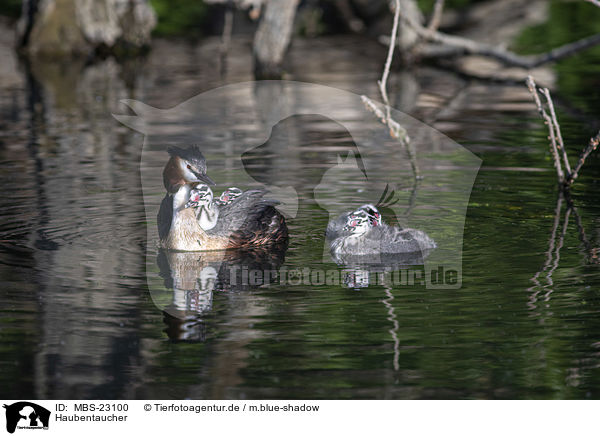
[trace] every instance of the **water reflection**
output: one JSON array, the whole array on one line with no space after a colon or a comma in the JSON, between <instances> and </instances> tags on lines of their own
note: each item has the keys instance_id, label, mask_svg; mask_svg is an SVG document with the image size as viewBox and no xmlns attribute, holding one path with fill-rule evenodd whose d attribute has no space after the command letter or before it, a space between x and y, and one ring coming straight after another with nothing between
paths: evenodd
<instances>
[{"instance_id":1,"label":"water reflection","mask_svg":"<svg viewBox=\"0 0 600 436\"><path fill-rule=\"evenodd\" d=\"M161 108L170 107L203 90L251 78L251 63L246 41L232 41L230 63L222 80L213 61L221 42L208 39L197 44L158 41L148 59L129 66L109 60L86 66L41 64L0 77L0 141L1 179L6 195L0 196L0 365L0 384L6 397L51 398L471 398L600 397L598 291L599 201L594 179L598 163L591 159L575 190L580 219L572 211L568 223L586 229L584 241L567 230L552 278L550 301L543 301L546 272L553 268L555 256L539 278L540 286L526 294L533 273L543 267L556 201L550 194L556 182L547 159L547 132L541 127L525 87L468 82L445 71L422 68L399 75L398 104L420 117L436 119L436 127L455 136L486 161L471 198L465 244L465 282L459 291L429 291L418 285L421 259L378 267L340 260L339 270L348 277L332 285L243 285L242 270L323 268L324 233L330 204L348 210L347 200L357 195L351 179L327 179L327 196L317 203L311 190L339 155L345 158L352 146L344 132L310 114L281 124L298 143L267 143L264 155L248 149L266 142L256 139L256 126L245 117L261 97L274 114L289 104L262 88L239 98L249 106L236 110L233 105L217 116L231 121L231 127L215 133L209 162L222 186L250 186L239 181L289 182L299 194L298 218L290 220L291 244L283 259L214 261L170 259L147 240L147 232L156 233L155 213L146 215L146 205L159 207L163 187L143 197L139 167L142 138L111 117L120 111L119 98L140 99ZM375 96L385 50L373 42L341 38L320 40L316 52L311 42L298 40L291 52L290 76ZM373 141L361 160L381 174L381 186L368 201L375 201L392 177L412 218L429 223L440 234L450 234L448 225L434 220L424 203L435 191L452 198L452 169L435 163L435 157L450 152L437 137L424 137L422 143L433 159L421 167L426 177L411 208L412 178L403 155L393 155L393 146ZM181 132L172 124L143 164L149 173L160 176L165 156L163 139ZM146 275L157 275L166 311L156 310ZM359 130L372 115L354 106L344 116ZM581 121L564 120L564 131L580 135ZM597 96L587 92L584 107L598 107ZM426 185L432 174L444 174L438 184ZM239 280L231 284L231 268L238 264ZM528 310L529 297L539 291L534 310ZM238 178L245 169L253 180ZM301 100L304 96L289 94L285 98ZM18 64L12 56L2 64ZM445 104L463 89L453 104ZM403 225L409 216L397 215Z\"/></svg>"},{"instance_id":2,"label":"water reflection","mask_svg":"<svg viewBox=\"0 0 600 436\"><path fill-rule=\"evenodd\" d=\"M371 285L378 286L389 286L408 285L410 275L410 284L414 284L415 277L423 285L423 266L427 257L434 249L422 249L424 250L402 253L381 253L366 255L356 255L331 251L332 260L342 269L343 282L347 287L357 289L366 288Z\"/></svg>"},{"instance_id":3,"label":"water reflection","mask_svg":"<svg viewBox=\"0 0 600 436\"><path fill-rule=\"evenodd\" d=\"M590 241L583 226L582 221L577 208L574 203L569 192L561 191L558 193L554 215L553 225L548 242L548 248L545 254L545 260L542 269L536 272L530 280L535 284L527 289L530 294L527 305L532 311L533 315L539 317L543 320L545 318L538 307L538 300L542 299L545 307L547 307L555 286L553 275L560 265L560 252L564 245L569 225L570 216L573 215L575 219L578 236L582 246L581 254L583 259L586 264L599 264L598 250ZM562 228L559 234L559 228L563 210L563 204L565 204L564 218L562 220ZM545 284L541 283L545 280Z\"/></svg>"},{"instance_id":4,"label":"water reflection","mask_svg":"<svg viewBox=\"0 0 600 436\"><path fill-rule=\"evenodd\" d=\"M278 246L239 251L224 251L197 253L191 252L177 252L161 250L156 258L159 269L159 275L163 278L165 288L172 291L172 301L163 308L164 320L167 325L166 331L170 339L185 341L206 341L206 335L203 320L213 308L213 293L218 292L246 292L276 282L278 275L277 271L284 262L287 244Z\"/></svg>"},{"instance_id":5,"label":"water reflection","mask_svg":"<svg viewBox=\"0 0 600 436\"><path fill-rule=\"evenodd\" d=\"M339 265L349 266L362 268L366 268L371 271L391 271L401 269L411 265L424 265L425 259L434 250L424 250L405 253L384 253L369 255L360 255L333 253L331 254L334 261Z\"/></svg>"}]
</instances>

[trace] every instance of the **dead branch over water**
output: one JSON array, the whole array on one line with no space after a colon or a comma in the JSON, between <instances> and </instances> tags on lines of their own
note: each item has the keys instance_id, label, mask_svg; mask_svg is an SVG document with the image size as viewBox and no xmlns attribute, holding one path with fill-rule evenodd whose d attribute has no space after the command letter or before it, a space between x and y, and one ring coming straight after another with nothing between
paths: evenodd
<instances>
[{"instance_id":1,"label":"dead branch over water","mask_svg":"<svg viewBox=\"0 0 600 436\"><path fill-rule=\"evenodd\" d=\"M398 30L400 11L400 1L396 0L396 5L391 35L391 42L389 46L386 61L382 75L382 77L378 82L379 91L385 106L385 114L381 111L373 101L364 95L361 98L367 109L376 115L382 123L388 126L391 136L398 139L405 147L410 141L407 131L391 117L391 109L387 92L387 83L393 58Z\"/></svg>"},{"instance_id":2,"label":"dead branch over water","mask_svg":"<svg viewBox=\"0 0 600 436\"><path fill-rule=\"evenodd\" d=\"M366 96L362 94L361 98L366 108L370 111L384 124L389 128L390 136L397 139L406 149L409 156L411 165L415 179L420 179L420 174L416 159L416 153L412 146L409 135L405 128L392 118L391 109L387 92L387 83L393 58L398 31L400 14L400 0L395 0L394 19L390 39L391 42L389 46L386 61L382 75L382 77L378 82L379 91L385 106L385 113L378 107L376 103Z\"/></svg>"},{"instance_id":3,"label":"dead branch over water","mask_svg":"<svg viewBox=\"0 0 600 436\"><path fill-rule=\"evenodd\" d=\"M558 124L554 124L553 118L548 115L543 106L535 83L532 77L528 76L526 83L532 95L538 111L544 122L548 126L551 149L559 183L563 184L565 180L565 176L562 167L559 156L558 146L556 140L556 129L560 130ZM547 99L550 99L549 93L545 94ZM564 152L564 147L562 147L562 148Z\"/></svg>"},{"instance_id":4,"label":"dead branch over water","mask_svg":"<svg viewBox=\"0 0 600 436\"><path fill-rule=\"evenodd\" d=\"M598 249L592 246L587 238L579 215L575 206L570 197L569 190L570 186L578 176L580 170L589 154L597 148L600 142L600 131L595 137L591 138L589 143L582 153L574 169L571 169L550 92L547 88L538 88L533 78L529 75L526 81L528 88L532 95L538 111L548 128L549 133L550 147L552 153L560 187L557 203L553 228L549 243L549 247L546 253L546 261L542 269L535 274L531 280L535 285L528 289L531 291L529 307L535 310L538 297L542 289L549 289L545 295L545 301L549 300L553 285L552 274L557 269L560 259L560 249L562 248L571 213L575 216L579 237L584 246L586 255L586 261L590 263L598 263ZM566 208L562 232L557 243L556 239L563 199L566 199ZM546 271L546 285L541 285L539 278ZM546 105L541 102L540 94L545 97ZM550 268L553 257L554 261Z\"/></svg>"},{"instance_id":5,"label":"dead branch over water","mask_svg":"<svg viewBox=\"0 0 600 436\"><path fill-rule=\"evenodd\" d=\"M591 139L586 147L581 154L574 169L571 169L562 136L559 123L556 116L550 92L547 88L538 88L533 78L528 76L526 83L531 93L539 113L547 126L549 131L550 147L553 157L559 183L563 189L567 189L576 179L587 157L597 148L600 143L600 131ZM538 94L544 95L549 113L546 110ZM561 164L560 154L563 158Z\"/></svg>"},{"instance_id":6,"label":"dead branch over water","mask_svg":"<svg viewBox=\"0 0 600 436\"><path fill-rule=\"evenodd\" d=\"M571 184L578 177L579 171L583 165L586 159L592 151L593 152L597 148L600 143L600 131L592 138L591 138L587 146L583 151L578 160L577 164L574 169L572 175L570 182Z\"/></svg>"},{"instance_id":7,"label":"dead branch over water","mask_svg":"<svg viewBox=\"0 0 600 436\"><path fill-rule=\"evenodd\" d=\"M418 55L425 58L454 57L462 55L479 55L494 58L508 65L531 69L547 63L559 60L596 45L600 44L600 34L592 35L553 49L545 53L535 55L523 56L507 50L503 47L479 42L463 37L452 35L437 31L441 18L444 2L437 0L434 6L434 10L430 24L426 28L409 14L401 14L401 22L410 27L423 41L427 41L433 44L420 47ZM586 0L596 5L600 7L600 0Z\"/></svg>"}]
</instances>

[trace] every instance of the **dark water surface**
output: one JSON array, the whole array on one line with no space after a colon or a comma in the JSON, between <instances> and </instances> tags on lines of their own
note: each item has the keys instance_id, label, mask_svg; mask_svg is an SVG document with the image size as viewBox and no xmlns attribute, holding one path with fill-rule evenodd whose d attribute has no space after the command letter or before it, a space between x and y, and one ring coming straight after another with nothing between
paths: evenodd
<instances>
[{"instance_id":1,"label":"dark water surface","mask_svg":"<svg viewBox=\"0 0 600 436\"><path fill-rule=\"evenodd\" d=\"M208 39L198 44L159 41L147 59L121 65L109 60L90 66L6 63L0 98L0 178L5 194L0 199L0 384L2 397L59 399L178 398L215 399L312 398L600 398L600 306L598 157L590 157L572 194L577 210L567 212L565 201L559 199L545 132L525 86L473 82L429 67L391 75L394 106L430 124L484 160L472 192L466 220L463 253L463 286L456 290L432 290L420 285L390 286L360 282L351 277L337 286L270 284L244 287L224 286L207 293L200 289L180 307L173 288L185 288L185 283L173 283L172 259L161 255L147 236L156 226L146 215L144 201L157 205L163 193L158 190L143 198L140 167L143 136L117 122L110 113L129 113L119 100L130 97L165 110L214 87L252 79L248 41L234 39L226 65L218 60L219 40ZM323 237L328 215L312 194L323 173L323 159L349 150L348 139L315 117L285 132L293 139L284 150L269 149L244 156L245 169L257 181L293 185L299 195L298 215L289 221L291 240L285 255L243 261L250 265L323 268ZM386 51L373 42L347 37L294 42L288 65L291 79L322 84L377 98L376 83ZM598 94L570 95L557 90L558 112L572 159L598 128L594 115L579 109L600 106ZM223 185L240 184L242 167L228 166L244 138L223 130L221 146L208 149L209 173ZM364 157L375 167L397 176L401 200L407 203L413 186L385 164L394 149L370 149ZM347 198L348 183L329 184L331 202ZM157 308L152 283L163 285L167 312ZM152 153L144 168L160 173L165 156ZM416 207L413 215L427 218L427 209ZM595 71L576 73L593 82ZM244 119L243 113L223 116Z\"/></svg>"}]
</instances>

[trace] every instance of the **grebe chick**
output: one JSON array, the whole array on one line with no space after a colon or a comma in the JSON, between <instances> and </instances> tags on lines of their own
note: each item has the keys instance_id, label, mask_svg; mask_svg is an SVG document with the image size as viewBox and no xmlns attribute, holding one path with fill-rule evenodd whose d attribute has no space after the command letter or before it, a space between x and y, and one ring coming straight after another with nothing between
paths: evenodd
<instances>
[{"instance_id":1,"label":"grebe chick","mask_svg":"<svg viewBox=\"0 0 600 436\"><path fill-rule=\"evenodd\" d=\"M365 204L356 209L357 210L347 212L341 215L336 219L329 222L326 231L326 239L330 241L344 235L348 236L351 232L347 229L345 229L349 216L354 213L361 211L365 213L372 226L379 226L383 224L382 215L374 205L370 204Z\"/></svg>"},{"instance_id":2,"label":"grebe chick","mask_svg":"<svg viewBox=\"0 0 600 436\"><path fill-rule=\"evenodd\" d=\"M274 207L279 202L263 198L267 191L257 190L241 191L234 199L230 199L224 204L218 201L214 201L211 188L206 185L199 185L190 191L190 196L185 206L193 209L199 225L207 234L230 238L231 246L250 246L275 244L287 242L288 232L284 217Z\"/></svg>"},{"instance_id":3,"label":"grebe chick","mask_svg":"<svg viewBox=\"0 0 600 436\"><path fill-rule=\"evenodd\" d=\"M236 187L230 187L225 190L215 202L221 206L228 204L232 202L237 198L242 195L243 191L240 189Z\"/></svg>"},{"instance_id":4,"label":"grebe chick","mask_svg":"<svg viewBox=\"0 0 600 436\"><path fill-rule=\"evenodd\" d=\"M349 214L345 225L340 235L330 243L330 247L333 255L351 255L358 256L365 255L421 252L435 248L436 244L425 232L414 229L402 229L382 223L374 225L372 216L363 210L358 210Z\"/></svg>"},{"instance_id":5,"label":"grebe chick","mask_svg":"<svg viewBox=\"0 0 600 436\"><path fill-rule=\"evenodd\" d=\"M203 230L207 231L213 229L216 225L218 220L219 212L218 204L214 201L213 193L209 186L205 185L198 185L190 191L189 199L185 206L188 208L193 208L199 225Z\"/></svg>"}]
</instances>

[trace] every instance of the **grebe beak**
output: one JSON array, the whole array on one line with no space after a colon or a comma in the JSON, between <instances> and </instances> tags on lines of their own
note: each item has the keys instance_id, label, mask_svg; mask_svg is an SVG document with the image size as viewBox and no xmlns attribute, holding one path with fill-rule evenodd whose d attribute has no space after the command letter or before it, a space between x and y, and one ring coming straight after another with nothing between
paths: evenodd
<instances>
[{"instance_id":1,"label":"grebe beak","mask_svg":"<svg viewBox=\"0 0 600 436\"><path fill-rule=\"evenodd\" d=\"M195 171L192 170L193 174L195 175L198 180L194 182L201 182L205 183L209 185L216 185L216 183L205 174L199 173Z\"/></svg>"}]
</instances>

